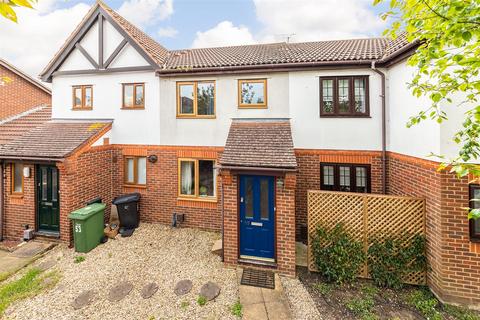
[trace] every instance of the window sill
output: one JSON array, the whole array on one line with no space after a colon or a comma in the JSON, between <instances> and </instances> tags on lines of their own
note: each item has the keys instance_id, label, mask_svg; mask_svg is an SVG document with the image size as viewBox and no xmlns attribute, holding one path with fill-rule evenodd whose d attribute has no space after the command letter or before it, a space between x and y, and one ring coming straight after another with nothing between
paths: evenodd
<instances>
[{"instance_id":1,"label":"window sill","mask_svg":"<svg viewBox=\"0 0 480 320\"><path fill-rule=\"evenodd\" d=\"M143 106L140 106L136 107L121 107L121 110L145 110L145 107Z\"/></svg>"},{"instance_id":2,"label":"window sill","mask_svg":"<svg viewBox=\"0 0 480 320\"><path fill-rule=\"evenodd\" d=\"M11 198L22 199L24 196L23 192L22 194L18 194L12 193L10 195Z\"/></svg>"},{"instance_id":3,"label":"window sill","mask_svg":"<svg viewBox=\"0 0 480 320\"><path fill-rule=\"evenodd\" d=\"M123 187L126 188L132 188L141 189L145 189L147 188L146 185L134 184L123 184Z\"/></svg>"},{"instance_id":4,"label":"window sill","mask_svg":"<svg viewBox=\"0 0 480 320\"><path fill-rule=\"evenodd\" d=\"M238 109L268 109L268 106L266 105L240 105L239 104Z\"/></svg>"},{"instance_id":5,"label":"window sill","mask_svg":"<svg viewBox=\"0 0 480 320\"><path fill-rule=\"evenodd\" d=\"M211 116L203 116L185 115L177 115L176 118L179 119L215 119L216 117L215 115Z\"/></svg>"},{"instance_id":6,"label":"window sill","mask_svg":"<svg viewBox=\"0 0 480 320\"><path fill-rule=\"evenodd\" d=\"M208 202L215 203L217 202L217 198L210 198L192 197L181 197L181 196L176 199L179 201L186 201L203 202Z\"/></svg>"},{"instance_id":7,"label":"window sill","mask_svg":"<svg viewBox=\"0 0 480 320\"><path fill-rule=\"evenodd\" d=\"M89 111L93 110L93 107L87 108L76 108L74 107L70 110L75 111Z\"/></svg>"},{"instance_id":8,"label":"window sill","mask_svg":"<svg viewBox=\"0 0 480 320\"><path fill-rule=\"evenodd\" d=\"M373 118L369 115L350 115L352 114L344 115L328 115L322 114L321 113L320 118Z\"/></svg>"}]
</instances>

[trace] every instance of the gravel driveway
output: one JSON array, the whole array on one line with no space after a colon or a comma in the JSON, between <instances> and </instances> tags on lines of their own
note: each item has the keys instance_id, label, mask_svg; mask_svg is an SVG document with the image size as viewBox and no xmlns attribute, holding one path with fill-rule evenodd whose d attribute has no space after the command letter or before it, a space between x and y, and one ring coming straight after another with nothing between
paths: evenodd
<instances>
[{"instance_id":1,"label":"gravel driveway","mask_svg":"<svg viewBox=\"0 0 480 320\"><path fill-rule=\"evenodd\" d=\"M80 263L74 263L74 257L80 255L64 246L58 246L34 265L38 265L44 261L55 260L56 264L53 268L60 270L62 278L55 288L31 299L21 301L11 306L6 313L8 319L148 319L193 319L235 319L229 309L238 299L238 288L235 270L225 268L219 257L210 253L211 246L219 234L190 229L174 229L160 225L144 223L130 238L122 238L118 237L84 255L86 259ZM221 293L217 298L202 307L196 303L200 287L209 281L213 281L221 287ZM111 302L107 300L109 289L121 281L130 281L134 286L133 291L120 302ZM79 310L75 310L70 304L82 291L92 289L97 292L93 303ZM173 291L176 283L183 279L190 279L194 283L191 292L178 298ZM140 295L143 286L151 282L156 282L159 287L158 292L149 299L143 299Z\"/></svg>"}]
</instances>

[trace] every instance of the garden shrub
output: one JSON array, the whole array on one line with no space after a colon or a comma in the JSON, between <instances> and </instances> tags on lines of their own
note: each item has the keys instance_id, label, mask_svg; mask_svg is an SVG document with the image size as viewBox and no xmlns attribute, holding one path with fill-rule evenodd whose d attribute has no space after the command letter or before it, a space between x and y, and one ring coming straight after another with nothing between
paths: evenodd
<instances>
[{"instance_id":1,"label":"garden shrub","mask_svg":"<svg viewBox=\"0 0 480 320\"><path fill-rule=\"evenodd\" d=\"M397 289L402 287L405 275L411 272L422 271L426 271L427 261L425 251L426 245L425 238L420 235L411 236L406 234L396 237L388 237L383 240L374 239L368 250L368 266L370 275L377 286Z\"/></svg>"},{"instance_id":2,"label":"garden shrub","mask_svg":"<svg viewBox=\"0 0 480 320\"><path fill-rule=\"evenodd\" d=\"M350 283L354 281L365 261L365 255L362 243L357 241L349 234L345 230L343 224L340 223L331 229L319 226L312 236L312 252L315 264L318 270L325 278L329 282L334 282L338 284Z\"/></svg>"}]
</instances>

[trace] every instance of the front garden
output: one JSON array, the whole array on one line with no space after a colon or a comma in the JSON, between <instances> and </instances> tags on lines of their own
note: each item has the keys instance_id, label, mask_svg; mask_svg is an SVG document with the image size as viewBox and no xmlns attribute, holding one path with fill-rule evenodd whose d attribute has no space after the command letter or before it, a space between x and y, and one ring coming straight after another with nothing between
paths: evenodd
<instances>
[{"instance_id":1,"label":"front garden","mask_svg":"<svg viewBox=\"0 0 480 320\"><path fill-rule=\"evenodd\" d=\"M480 314L460 307L441 304L426 286L404 284L412 279L412 275L418 275L426 272L428 267L425 252L425 240L423 236L404 233L380 238L372 239L368 248L345 229L342 224L338 224L331 228L318 226L315 233L311 235L311 249L314 266L319 272L310 272L305 268L299 268L298 273L299 279L307 289L324 319L432 319L436 320L447 319L471 320L480 319ZM369 276L371 280L357 278L360 275Z\"/></svg>"}]
</instances>

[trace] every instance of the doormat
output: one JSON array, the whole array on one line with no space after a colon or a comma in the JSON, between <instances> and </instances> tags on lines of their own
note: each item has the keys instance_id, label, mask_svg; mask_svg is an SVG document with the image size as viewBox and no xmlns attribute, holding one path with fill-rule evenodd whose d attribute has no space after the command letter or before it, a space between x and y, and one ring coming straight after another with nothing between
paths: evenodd
<instances>
[{"instance_id":1,"label":"doormat","mask_svg":"<svg viewBox=\"0 0 480 320\"><path fill-rule=\"evenodd\" d=\"M254 269L244 269L241 280L241 284L244 285L252 286L270 289L275 289L275 277L273 272L269 271Z\"/></svg>"}]
</instances>

